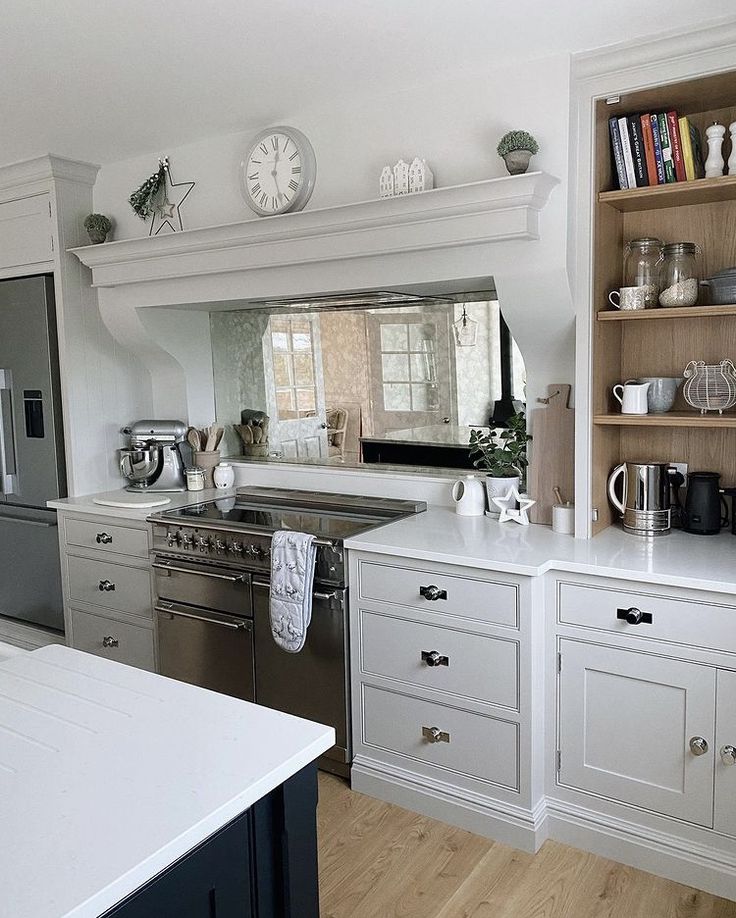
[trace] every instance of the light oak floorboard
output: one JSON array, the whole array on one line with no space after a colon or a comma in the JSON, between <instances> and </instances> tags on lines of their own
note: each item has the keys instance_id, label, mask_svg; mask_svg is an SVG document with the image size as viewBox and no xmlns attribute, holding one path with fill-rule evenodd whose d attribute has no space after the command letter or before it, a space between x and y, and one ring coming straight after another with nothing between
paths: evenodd
<instances>
[{"instance_id":1,"label":"light oak floorboard","mask_svg":"<svg viewBox=\"0 0 736 918\"><path fill-rule=\"evenodd\" d=\"M351 791L346 782L331 775L321 774L318 819L320 866L321 918L736 918L736 904L553 841L547 841L536 855L527 854L409 811Z\"/></svg>"}]
</instances>

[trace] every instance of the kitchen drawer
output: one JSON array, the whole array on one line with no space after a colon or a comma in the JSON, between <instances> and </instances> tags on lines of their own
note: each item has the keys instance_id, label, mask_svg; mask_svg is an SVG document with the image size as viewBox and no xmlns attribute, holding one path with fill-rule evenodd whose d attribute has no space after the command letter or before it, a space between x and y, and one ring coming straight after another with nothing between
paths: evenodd
<instances>
[{"instance_id":1,"label":"kitchen drawer","mask_svg":"<svg viewBox=\"0 0 736 918\"><path fill-rule=\"evenodd\" d=\"M144 559L148 557L149 547L147 530L125 527L98 522L94 522L67 517L64 521L64 534L66 544L106 552L110 552Z\"/></svg>"},{"instance_id":2,"label":"kitchen drawer","mask_svg":"<svg viewBox=\"0 0 736 918\"><path fill-rule=\"evenodd\" d=\"M499 638L473 634L362 610L360 614L362 672L398 680L417 687L441 691L476 701L486 702L518 710L519 702L518 675L518 642Z\"/></svg>"},{"instance_id":3,"label":"kitchen drawer","mask_svg":"<svg viewBox=\"0 0 736 918\"><path fill-rule=\"evenodd\" d=\"M132 568L103 559L91 559L67 555L69 596L72 602L85 602L115 610L152 619L153 615L152 608L150 573L148 569Z\"/></svg>"},{"instance_id":4,"label":"kitchen drawer","mask_svg":"<svg viewBox=\"0 0 736 918\"><path fill-rule=\"evenodd\" d=\"M97 614L71 609L69 615L71 626L70 642L73 648L143 669L155 672L154 629L108 618Z\"/></svg>"},{"instance_id":5,"label":"kitchen drawer","mask_svg":"<svg viewBox=\"0 0 736 918\"><path fill-rule=\"evenodd\" d=\"M560 582L558 586L558 614L560 623L588 627L619 635L632 636L734 652L736 648L736 608L688 599L686 590L681 597L671 597L594 585ZM636 625L618 617L619 610L624 611L635 608L645 614L645 620Z\"/></svg>"},{"instance_id":6,"label":"kitchen drawer","mask_svg":"<svg viewBox=\"0 0 736 918\"><path fill-rule=\"evenodd\" d=\"M419 570L370 561L360 561L360 598L397 604L419 609L447 613L488 623L518 627L518 592L516 584L498 581L489 581L445 574L440 567L430 570Z\"/></svg>"},{"instance_id":7,"label":"kitchen drawer","mask_svg":"<svg viewBox=\"0 0 736 918\"><path fill-rule=\"evenodd\" d=\"M363 720L363 743L390 752L516 791L519 787L519 728L517 724L396 693L364 684L362 688ZM423 728L435 728L448 738L449 742L430 742L423 734Z\"/></svg>"}]
</instances>

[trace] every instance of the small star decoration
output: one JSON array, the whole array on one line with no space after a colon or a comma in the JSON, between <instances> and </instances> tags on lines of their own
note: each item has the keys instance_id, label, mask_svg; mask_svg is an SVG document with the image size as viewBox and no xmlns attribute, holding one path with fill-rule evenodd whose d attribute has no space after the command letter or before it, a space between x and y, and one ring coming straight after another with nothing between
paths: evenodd
<instances>
[{"instance_id":1,"label":"small star decoration","mask_svg":"<svg viewBox=\"0 0 736 918\"><path fill-rule=\"evenodd\" d=\"M537 502L526 497L522 497L516 487L511 487L508 492L504 497L493 497L492 502L498 507L501 512L498 520L500 523L512 520L522 525L527 526L530 522L528 518L527 511Z\"/></svg>"},{"instance_id":2,"label":"small star decoration","mask_svg":"<svg viewBox=\"0 0 736 918\"><path fill-rule=\"evenodd\" d=\"M149 232L150 236L158 235L167 228L171 232L183 231L180 207L195 186L196 182L173 183L167 157L162 162L165 174L165 180L160 202L155 204Z\"/></svg>"}]
</instances>

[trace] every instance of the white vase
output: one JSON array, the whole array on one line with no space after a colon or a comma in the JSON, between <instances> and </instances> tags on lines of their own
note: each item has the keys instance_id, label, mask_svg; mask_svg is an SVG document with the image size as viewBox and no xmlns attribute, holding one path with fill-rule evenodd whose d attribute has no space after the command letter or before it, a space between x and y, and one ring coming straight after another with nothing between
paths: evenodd
<instances>
[{"instance_id":1,"label":"white vase","mask_svg":"<svg viewBox=\"0 0 736 918\"><path fill-rule=\"evenodd\" d=\"M225 462L217 464L213 472L213 478L215 487L219 489L225 489L230 488L234 485L235 477L234 470L230 464Z\"/></svg>"},{"instance_id":2,"label":"white vase","mask_svg":"<svg viewBox=\"0 0 736 918\"><path fill-rule=\"evenodd\" d=\"M519 476L496 477L488 475L485 480L489 511L490 515L497 516L500 514L500 510L493 502L493 497L504 498L509 493L510 489L515 488L518 490L520 486L520 480Z\"/></svg>"}]
</instances>

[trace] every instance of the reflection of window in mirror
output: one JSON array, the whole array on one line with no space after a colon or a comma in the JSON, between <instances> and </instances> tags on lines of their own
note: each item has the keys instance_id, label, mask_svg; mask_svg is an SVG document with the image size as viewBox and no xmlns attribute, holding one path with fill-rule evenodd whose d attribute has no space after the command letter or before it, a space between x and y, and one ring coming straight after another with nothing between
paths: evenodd
<instances>
[{"instance_id":1,"label":"reflection of window in mirror","mask_svg":"<svg viewBox=\"0 0 736 918\"><path fill-rule=\"evenodd\" d=\"M238 423L242 410L264 410L270 418L268 453L272 459L323 464L450 468L471 468L467 447L471 428L488 428L493 422L501 422L524 404L525 372L523 358L504 321L497 300L476 295L454 301L423 301L415 305L343 309L313 309L296 312L254 310L211 314L211 322L218 422L230 425ZM228 435L227 448L233 455L239 452L238 440ZM472 334L458 334L458 329L472 325Z\"/></svg>"}]
</instances>

